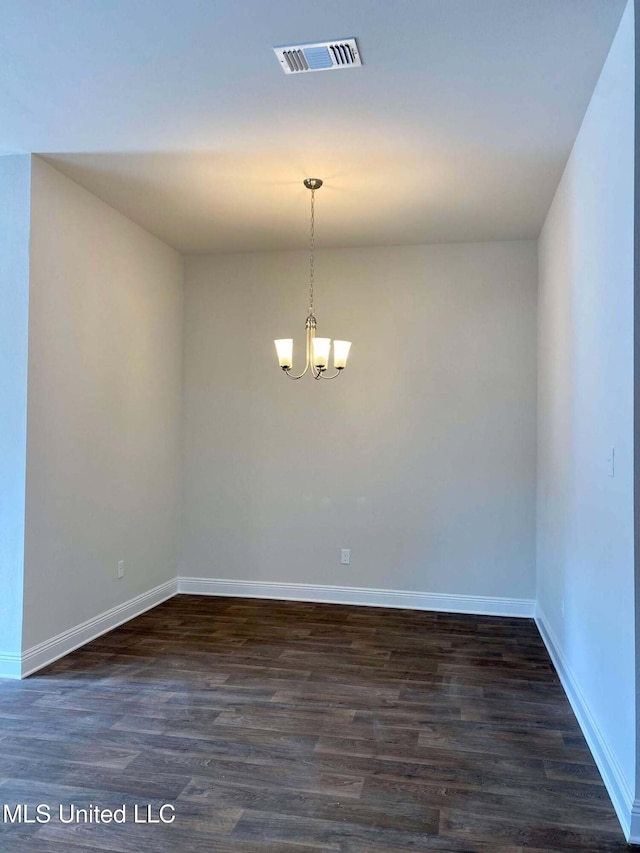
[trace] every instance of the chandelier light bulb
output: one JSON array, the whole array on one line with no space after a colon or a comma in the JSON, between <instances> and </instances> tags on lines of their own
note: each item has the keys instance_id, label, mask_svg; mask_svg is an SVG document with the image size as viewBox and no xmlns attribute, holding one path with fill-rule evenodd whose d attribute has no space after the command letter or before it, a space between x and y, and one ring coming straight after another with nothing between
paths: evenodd
<instances>
[{"instance_id":1,"label":"chandelier light bulb","mask_svg":"<svg viewBox=\"0 0 640 853\"><path fill-rule=\"evenodd\" d=\"M313 347L313 366L321 370L325 370L328 364L331 345L331 339L327 338L316 338L314 337L312 341Z\"/></svg>"},{"instance_id":2,"label":"chandelier light bulb","mask_svg":"<svg viewBox=\"0 0 640 853\"><path fill-rule=\"evenodd\" d=\"M333 344L334 354L334 368L338 370L345 369L351 345L351 341L334 340Z\"/></svg>"},{"instance_id":3,"label":"chandelier light bulb","mask_svg":"<svg viewBox=\"0 0 640 853\"><path fill-rule=\"evenodd\" d=\"M283 369L290 369L292 366L292 361L293 339L279 339L274 341L280 366Z\"/></svg>"}]
</instances>

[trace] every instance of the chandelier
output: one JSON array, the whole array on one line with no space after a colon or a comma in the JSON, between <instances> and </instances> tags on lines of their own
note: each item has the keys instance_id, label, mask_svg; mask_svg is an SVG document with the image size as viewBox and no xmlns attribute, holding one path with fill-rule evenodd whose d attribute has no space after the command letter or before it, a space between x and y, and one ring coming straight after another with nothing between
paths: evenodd
<instances>
[{"instance_id":1,"label":"chandelier","mask_svg":"<svg viewBox=\"0 0 640 853\"><path fill-rule=\"evenodd\" d=\"M316 178L306 178L303 183L311 192L310 241L310 271L309 308L305 325L306 335L306 363L303 371L297 375L292 374L292 361L293 339L279 339L274 341L280 366L289 378L296 380L310 372L314 379L335 379L345 367L349 353L351 342L334 340L333 364L336 372L331 376L326 373L330 357L331 339L316 337L316 318L314 312L314 252L315 230L315 191L322 186L323 180Z\"/></svg>"}]
</instances>

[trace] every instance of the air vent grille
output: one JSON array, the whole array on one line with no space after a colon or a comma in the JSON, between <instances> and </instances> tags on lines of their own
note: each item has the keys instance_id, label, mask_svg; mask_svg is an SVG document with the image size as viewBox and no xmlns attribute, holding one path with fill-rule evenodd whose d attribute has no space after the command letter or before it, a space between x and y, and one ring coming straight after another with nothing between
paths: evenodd
<instances>
[{"instance_id":1,"label":"air vent grille","mask_svg":"<svg viewBox=\"0 0 640 853\"><path fill-rule=\"evenodd\" d=\"M285 73L290 74L305 72L331 70L362 65L355 37L328 42L274 47L274 51Z\"/></svg>"}]
</instances>

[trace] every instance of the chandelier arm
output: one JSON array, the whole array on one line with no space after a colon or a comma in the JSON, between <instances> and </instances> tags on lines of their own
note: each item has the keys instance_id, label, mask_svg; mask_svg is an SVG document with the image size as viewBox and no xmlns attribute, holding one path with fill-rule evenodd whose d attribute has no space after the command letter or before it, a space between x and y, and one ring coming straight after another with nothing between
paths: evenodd
<instances>
[{"instance_id":1,"label":"chandelier arm","mask_svg":"<svg viewBox=\"0 0 640 853\"><path fill-rule=\"evenodd\" d=\"M307 365L301 374L297 375L292 374L290 368L282 370L289 378L293 380L297 380L303 377L307 373L309 368L308 363Z\"/></svg>"},{"instance_id":2,"label":"chandelier arm","mask_svg":"<svg viewBox=\"0 0 640 853\"><path fill-rule=\"evenodd\" d=\"M337 371L334 375L330 376L328 376L324 373L320 374L322 379L331 380L337 378L342 372L342 370L337 370Z\"/></svg>"},{"instance_id":3,"label":"chandelier arm","mask_svg":"<svg viewBox=\"0 0 640 853\"><path fill-rule=\"evenodd\" d=\"M295 375L290 372L291 368L284 371L290 379L296 380L302 378L309 370L311 366L311 361L312 341L314 334L314 324L308 319L306 326L306 357L305 368L299 375ZM310 315L311 319L315 322L313 315ZM314 373L313 367L311 368Z\"/></svg>"}]
</instances>

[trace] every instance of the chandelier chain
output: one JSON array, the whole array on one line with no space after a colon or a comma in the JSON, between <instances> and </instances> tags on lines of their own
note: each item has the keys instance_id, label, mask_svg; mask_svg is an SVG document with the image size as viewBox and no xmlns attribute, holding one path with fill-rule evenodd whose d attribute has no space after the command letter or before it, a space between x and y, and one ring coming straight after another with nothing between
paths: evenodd
<instances>
[{"instance_id":1,"label":"chandelier chain","mask_svg":"<svg viewBox=\"0 0 640 853\"><path fill-rule=\"evenodd\" d=\"M310 300L309 315L312 316L314 308L314 256L315 234L315 189L311 188L311 207L310 230L310 295L309 293Z\"/></svg>"}]
</instances>

